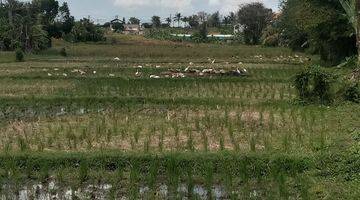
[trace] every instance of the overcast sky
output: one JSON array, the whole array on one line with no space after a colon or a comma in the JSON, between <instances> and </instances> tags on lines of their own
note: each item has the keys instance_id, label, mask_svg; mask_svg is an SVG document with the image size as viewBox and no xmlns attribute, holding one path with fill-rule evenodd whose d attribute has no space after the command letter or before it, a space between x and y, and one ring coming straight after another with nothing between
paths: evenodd
<instances>
[{"instance_id":1,"label":"overcast sky","mask_svg":"<svg viewBox=\"0 0 360 200\"><path fill-rule=\"evenodd\" d=\"M274 10L278 9L279 0L57 0L60 2L68 2L72 13L77 19L89 16L96 22L102 23L107 20L112 19L117 15L121 18L124 17L128 19L129 17L136 16L145 22L150 20L151 16L156 15L160 16L163 18L167 17L174 13L179 12L185 15L189 15L201 11L212 12L219 11L224 14L237 9L238 5L245 3L257 1L263 2L268 7Z\"/></svg>"}]
</instances>

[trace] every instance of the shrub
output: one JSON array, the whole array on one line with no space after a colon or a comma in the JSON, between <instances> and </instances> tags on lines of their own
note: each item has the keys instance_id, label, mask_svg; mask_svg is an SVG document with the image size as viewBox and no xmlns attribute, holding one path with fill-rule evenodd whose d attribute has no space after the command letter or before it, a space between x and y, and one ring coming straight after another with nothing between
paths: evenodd
<instances>
[{"instance_id":1,"label":"shrub","mask_svg":"<svg viewBox=\"0 0 360 200\"><path fill-rule=\"evenodd\" d=\"M360 87L359 83L355 83L357 84L352 84L346 87L345 91L343 95L343 96L345 100L357 103L360 103Z\"/></svg>"},{"instance_id":2,"label":"shrub","mask_svg":"<svg viewBox=\"0 0 360 200\"><path fill-rule=\"evenodd\" d=\"M71 32L68 36L64 37L65 40L72 42L87 42L89 41L94 42L105 41L104 32L100 27L96 25L88 19L84 18L85 19L81 19L78 23L77 21Z\"/></svg>"},{"instance_id":3,"label":"shrub","mask_svg":"<svg viewBox=\"0 0 360 200\"><path fill-rule=\"evenodd\" d=\"M145 37L148 38L160 40L167 40L175 42L180 42L185 41L188 39L185 37L179 37L171 35L173 33L179 34L176 30L166 29L158 29L150 28L152 29L147 29L145 32Z\"/></svg>"},{"instance_id":4,"label":"shrub","mask_svg":"<svg viewBox=\"0 0 360 200\"><path fill-rule=\"evenodd\" d=\"M296 75L295 78L294 85L298 92L300 100L311 103L319 102L320 103L331 103L334 99L333 85L336 79L336 76L328 72L324 69L319 66L312 66Z\"/></svg>"},{"instance_id":5,"label":"shrub","mask_svg":"<svg viewBox=\"0 0 360 200\"><path fill-rule=\"evenodd\" d=\"M15 52L16 61L19 62L23 62L24 60L24 53L21 49L17 49Z\"/></svg>"},{"instance_id":6,"label":"shrub","mask_svg":"<svg viewBox=\"0 0 360 200\"><path fill-rule=\"evenodd\" d=\"M268 26L263 33L261 40L262 40L262 44L265 46L274 47L279 45L279 36L280 34L278 29L272 26Z\"/></svg>"},{"instance_id":7,"label":"shrub","mask_svg":"<svg viewBox=\"0 0 360 200\"><path fill-rule=\"evenodd\" d=\"M345 58L345 61L337 66L339 68L345 68L354 69L356 68L358 63L358 59L357 56L351 56L353 57L349 57Z\"/></svg>"},{"instance_id":8,"label":"shrub","mask_svg":"<svg viewBox=\"0 0 360 200\"><path fill-rule=\"evenodd\" d=\"M61 56L66 57L67 57L67 54L65 46L64 48L61 48L60 53Z\"/></svg>"},{"instance_id":9,"label":"shrub","mask_svg":"<svg viewBox=\"0 0 360 200\"><path fill-rule=\"evenodd\" d=\"M205 42L209 39L207 38L208 32L207 25L208 24L204 23L201 25L200 26L199 30L192 35L191 38L194 42L199 43Z\"/></svg>"}]
</instances>

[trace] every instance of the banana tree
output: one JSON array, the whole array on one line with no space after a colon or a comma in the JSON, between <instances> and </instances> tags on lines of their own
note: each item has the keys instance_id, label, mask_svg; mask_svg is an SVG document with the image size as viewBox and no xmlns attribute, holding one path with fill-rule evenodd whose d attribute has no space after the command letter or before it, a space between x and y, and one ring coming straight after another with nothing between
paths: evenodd
<instances>
[{"instance_id":1,"label":"banana tree","mask_svg":"<svg viewBox=\"0 0 360 200\"><path fill-rule=\"evenodd\" d=\"M360 65L360 0L339 0L342 6L345 11L348 18L349 22L352 26L354 29L356 36L356 41L358 52L358 65Z\"/></svg>"}]
</instances>

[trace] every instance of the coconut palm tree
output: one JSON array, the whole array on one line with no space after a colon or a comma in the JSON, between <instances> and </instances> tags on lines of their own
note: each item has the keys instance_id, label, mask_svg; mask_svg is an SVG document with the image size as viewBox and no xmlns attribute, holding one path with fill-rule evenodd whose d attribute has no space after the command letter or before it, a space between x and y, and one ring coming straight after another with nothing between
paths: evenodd
<instances>
[{"instance_id":1,"label":"coconut palm tree","mask_svg":"<svg viewBox=\"0 0 360 200\"><path fill-rule=\"evenodd\" d=\"M171 26L172 21L171 17L167 17L169 18L166 18L166 21L169 26Z\"/></svg>"},{"instance_id":2,"label":"coconut palm tree","mask_svg":"<svg viewBox=\"0 0 360 200\"><path fill-rule=\"evenodd\" d=\"M174 19L174 20L178 22L178 27L180 27L180 22L182 17L181 13L176 13Z\"/></svg>"},{"instance_id":3,"label":"coconut palm tree","mask_svg":"<svg viewBox=\"0 0 360 200\"><path fill-rule=\"evenodd\" d=\"M360 1L358 0L339 0L342 6L345 11L348 18L349 22L352 26L354 29L356 35L356 39L358 51L358 65L360 65L360 18L360 13L359 15L360 9Z\"/></svg>"}]
</instances>

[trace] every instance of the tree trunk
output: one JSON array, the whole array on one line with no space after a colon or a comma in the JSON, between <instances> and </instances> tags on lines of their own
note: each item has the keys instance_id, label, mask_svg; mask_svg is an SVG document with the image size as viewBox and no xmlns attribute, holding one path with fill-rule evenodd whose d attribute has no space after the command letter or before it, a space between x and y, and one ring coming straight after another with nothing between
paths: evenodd
<instances>
[{"instance_id":1,"label":"tree trunk","mask_svg":"<svg viewBox=\"0 0 360 200\"><path fill-rule=\"evenodd\" d=\"M358 58L358 66L360 66L360 36L359 32L360 28L358 24L357 31L358 29L356 36L356 41L357 39L356 44L357 42L356 46L357 44Z\"/></svg>"}]
</instances>

